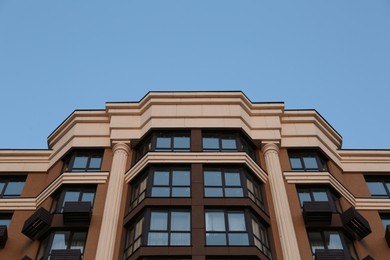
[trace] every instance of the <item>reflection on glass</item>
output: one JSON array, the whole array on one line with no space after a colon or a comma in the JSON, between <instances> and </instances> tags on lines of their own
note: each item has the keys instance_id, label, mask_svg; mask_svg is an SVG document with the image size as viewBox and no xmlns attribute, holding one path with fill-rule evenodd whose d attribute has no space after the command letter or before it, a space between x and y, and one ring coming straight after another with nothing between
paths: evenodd
<instances>
[{"instance_id":1,"label":"reflection on glass","mask_svg":"<svg viewBox=\"0 0 390 260\"><path fill-rule=\"evenodd\" d=\"M225 225L224 212L206 212L206 231L225 231Z\"/></svg>"},{"instance_id":2,"label":"reflection on glass","mask_svg":"<svg viewBox=\"0 0 390 260\"><path fill-rule=\"evenodd\" d=\"M80 156L76 156L74 160L73 167L74 168L85 168L87 167L88 157L89 156L83 155L78 155Z\"/></svg>"},{"instance_id":3,"label":"reflection on glass","mask_svg":"<svg viewBox=\"0 0 390 260\"><path fill-rule=\"evenodd\" d=\"M246 229L244 213L236 212L238 213L233 212L229 212L231 213L228 213L228 223L229 231L246 231Z\"/></svg>"},{"instance_id":4,"label":"reflection on glass","mask_svg":"<svg viewBox=\"0 0 390 260\"><path fill-rule=\"evenodd\" d=\"M151 220L150 229L153 230L167 230L168 217L168 213L166 212L157 212L155 211L151 213Z\"/></svg>"},{"instance_id":5,"label":"reflection on glass","mask_svg":"<svg viewBox=\"0 0 390 260\"><path fill-rule=\"evenodd\" d=\"M172 212L171 215L171 230L174 231L190 231L190 213L188 212Z\"/></svg>"},{"instance_id":6,"label":"reflection on glass","mask_svg":"<svg viewBox=\"0 0 390 260\"><path fill-rule=\"evenodd\" d=\"M324 191L316 191L314 192L313 193L314 201L328 201L328 197L326 192Z\"/></svg>"},{"instance_id":7,"label":"reflection on glass","mask_svg":"<svg viewBox=\"0 0 390 260\"><path fill-rule=\"evenodd\" d=\"M172 197L190 197L190 188L186 187L173 187L172 190Z\"/></svg>"},{"instance_id":8,"label":"reflection on glass","mask_svg":"<svg viewBox=\"0 0 390 260\"><path fill-rule=\"evenodd\" d=\"M203 149L208 150L219 150L219 138L217 137L203 137L202 141L203 145Z\"/></svg>"},{"instance_id":9,"label":"reflection on glass","mask_svg":"<svg viewBox=\"0 0 390 260\"><path fill-rule=\"evenodd\" d=\"M238 172L226 172L225 175L225 185L228 186L241 186L240 173Z\"/></svg>"},{"instance_id":10,"label":"reflection on glass","mask_svg":"<svg viewBox=\"0 0 390 260\"><path fill-rule=\"evenodd\" d=\"M190 147L190 138L185 136L175 136L174 139L174 148L179 149L189 149Z\"/></svg>"},{"instance_id":11,"label":"reflection on glass","mask_svg":"<svg viewBox=\"0 0 390 260\"><path fill-rule=\"evenodd\" d=\"M12 196L16 196L20 195L24 186L24 181L11 181L13 182L9 182L4 193L4 195Z\"/></svg>"},{"instance_id":12,"label":"reflection on glass","mask_svg":"<svg viewBox=\"0 0 390 260\"><path fill-rule=\"evenodd\" d=\"M237 150L236 140L234 136L232 137L222 138L221 140L222 146L222 150Z\"/></svg>"},{"instance_id":13,"label":"reflection on glass","mask_svg":"<svg viewBox=\"0 0 390 260\"><path fill-rule=\"evenodd\" d=\"M204 188L205 193L205 197L223 197L223 193L222 188Z\"/></svg>"},{"instance_id":14,"label":"reflection on glass","mask_svg":"<svg viewBox=\"0 0 390 260\"><path fill-rule=\"evenodd\" d=\"M304 158L303 156L304 163L306 168L311 169L317 169L319 168L317 162L316 158L313 156L305 156Z\"/></svg>"},{"instance_id":15,"label":"reflection on glass","mask_svg":"<svg viewBox=\"0 0 390 260\"><path fill-rule=\"evenodd\" d=\"M154 175L153 185L169 185L169 172L167 171L156 171L155 170Z\"/></svg>"},{"instance_id":16,"label":"reflection on glass","mask_svg":"<svg viewBox=\"0 0 390 260\"><path fill-rule=\"evenodd\" d=\"M156 145L156 149L167 149L171 148L171 138L169 137L157 137Z\"/></svg>"},{"instance_id":17,"label":"reflection on glass","mask_svg":"<svg viewBox=\"0 0 390 260\"><path fill-rule=\"evenodd\" d=\"M204 184L207 186L222 186L222 179L221 172L219 171L204 171Z\"/></svg>"},{"instance_id":18,"label":"reflection on glass","mask_svg":"<svg viewBox=\"0 0 390 260\"><path fill-rule=\"evenodd\" d=\"M225 188L225 196L228 197L242 197L244 196L243 191L243 189L241 188Z\"/></svg>"},{"instance_id":19,"label":"reflection on glass","mask_svg":"<svg viewBox=\"0 0 390 260\"><path fill-rule=\"evenodd\" d=\"M387 193L384 186L382 182L367 182L370 193L374 196L387 196Z\"/></svg>"},{"instance_id":20,"label":"reflection on glass","mask_svg":"<svg viewBox=\"0 0 390 260\"><path fill-rule=\"evenodd\" d=\"M172 185L177 186L189 186L190 184L190 172L187 170L173 170L172 173Z\"/></svg>"},{"instance_id":21,"label":"reflection on glass","mask_svg":"<svg viewBox=\"0 0 390 260\"><path fill-rule=\"evenodd\" d=\"M164 232L149 232L148 235L148 245L155 246L164 246L168 245L168 233Z\"/></svg>"},{"instance_id":22,"label":"reflection on glass","mask_svg":"<svg viewBox=\"0 0 390 260\"><path fill-rule=\"evenodd\" d=\"M229 233L228 236L229 241L229 245L233 246L237 245L235 246L249 245L249 241L248 234L246 233Z\"/></svg>"},{"instance_id":23,"label":"reflection on glass","mask_svg":"<svg viewBox=\"0 0 390 260\"><path fill-rule=\"evenodd\" d=\"M170 245L174 246L175 245L189 246L191 244L191 240L190 233L171 233L170 244Z\"/></svg>"},{"instance_id":24,"label":"reflection on glass","mask_svg":"<svg viewBox=\"0 0 390 260\"><path fill-rule=\"evenodd\" d=\"M301 169L303 168L300 158L298 158L290 157L291 168L294 169Z\"/></svg>"},{"instance_id":25,"label":"reflection on glass","mask_svg":"<svg viewBox=\"0 0 390 260\"><path fill-rule=\"evenodd\" d=\"M217 245L226 245L226 234L224 233L206 233L206 244L210 246Z\"/></svg>"}]
</instances>

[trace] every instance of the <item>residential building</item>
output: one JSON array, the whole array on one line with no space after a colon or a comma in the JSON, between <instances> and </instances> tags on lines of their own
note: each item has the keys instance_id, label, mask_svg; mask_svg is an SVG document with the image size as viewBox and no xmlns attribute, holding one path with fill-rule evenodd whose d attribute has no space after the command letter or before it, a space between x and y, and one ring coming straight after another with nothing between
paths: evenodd
<instances>
[{"instance_id":1,"label":"residential building","mask_svg":"<svg viewBox=\"0 0 390 260\"><path fill-rule=\"evenodd\" d=\"M102 259L150 260L179 259L207 260L230 259L250 260L343 259L390 259L390 150L359 150L341 149L342 137L316 110L287 110L283 103L259 103L250 101L242 92L151 92L138 102L108 102L104 110L76 110L48 136L48 150L0 150L0 252L0 259Z\"/></svg>"}]
</instances>

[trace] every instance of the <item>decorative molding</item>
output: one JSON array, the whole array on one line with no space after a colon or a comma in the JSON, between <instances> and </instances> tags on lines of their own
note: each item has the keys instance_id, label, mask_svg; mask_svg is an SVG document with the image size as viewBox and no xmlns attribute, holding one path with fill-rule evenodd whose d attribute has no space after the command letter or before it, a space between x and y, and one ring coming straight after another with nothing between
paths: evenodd
<instances>
[{"instance_id":1,"label":"decorative molding","mask_svg":"<svg viewBox=\"0 0 390 260\"><path fill-rule=\"evenodd\" d=\"M0 199L0 210L35 210L54 192L63 184L97 184L106 183L108 178L109 172L71 172L67 173L64 173L59 176L42 191L37 197L33 198L18 198Z\"/></svg>"},{"instance_id":2,"label":"decorative molding","mask_svg":"<svg viewBox=\"0 0 390 260\"><path fill-rule=\"evenodd\" d=\"M125 182L128 183L141 172L144 168L150 164L165 164L168 162L172 164L180 164L178 163L187 164L193 163L212 164L245 164L263 183L267 183L268 179L267 173L244 152L236 152L232 153L226 152L192 152L188 153L182 152L148 152L147 154L125 173Z\"/></svg>"},{"instance_id":3,"label":"decorative molding","mask_svg":"<svg viewBox=\"0 0 390 260\"><path fill-rule=\"evenodd\" d=\"M284 172L283 174L288 184L329 184L354 207L358 210L390 210L390 199L364 198L355 197L350 191L346 189L342 183L338 181L335 177L328 172Z\"/></svg>"}]
</instances>

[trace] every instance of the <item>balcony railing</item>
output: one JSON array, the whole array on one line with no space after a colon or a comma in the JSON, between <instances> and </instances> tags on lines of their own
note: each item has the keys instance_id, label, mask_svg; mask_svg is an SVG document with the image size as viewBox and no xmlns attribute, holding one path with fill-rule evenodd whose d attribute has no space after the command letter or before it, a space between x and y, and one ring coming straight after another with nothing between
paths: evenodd
<instances>
[{"instance_id":1,"label":"balcony railing","mask_svg":"<svg viewBox=\"0 0 390 260\"><path fill-rule=\"evenodd\" d=\"M349 260L344 250L328 249L317 249L315 252L315 260Z\"/></svg>"},{"instance_id":2,"label":"balcony railing","mask_svg":"<svg viewBox=\"0 0 390 260\"><path fill-rule=\"evenodd\" d=\"M50 256L50 260L81 260L81 251L78 249L69 249L67 250L52 250Z\"/></svg>"}]
</instances>

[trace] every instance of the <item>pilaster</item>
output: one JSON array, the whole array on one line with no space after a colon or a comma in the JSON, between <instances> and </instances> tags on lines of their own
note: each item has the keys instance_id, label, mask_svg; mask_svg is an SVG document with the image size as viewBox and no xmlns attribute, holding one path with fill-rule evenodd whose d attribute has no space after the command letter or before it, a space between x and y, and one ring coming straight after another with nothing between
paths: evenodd
<instances>
[{"instance_id":1,"label":"pilaster","mask_svg":"<svg viewBox=\"0 0 390 260\"><path fill-rule=\"evenodd\" d=\"M269 180L275 212L277 225L283 253L283 259L288 260L297 259L301 259L296 236L289 205L287 193L285 186L279 158L279 147L273 143L267 143L262 149L265 157Z\"/></svg>"}]
</instances>

